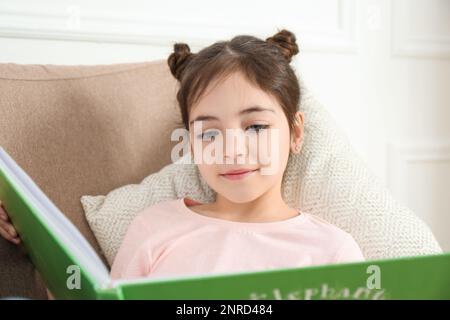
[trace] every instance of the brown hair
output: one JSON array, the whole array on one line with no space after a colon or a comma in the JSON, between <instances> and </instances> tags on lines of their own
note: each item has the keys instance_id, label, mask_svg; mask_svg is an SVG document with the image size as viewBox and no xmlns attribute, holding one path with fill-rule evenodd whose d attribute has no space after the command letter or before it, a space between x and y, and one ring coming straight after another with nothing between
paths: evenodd
<instances>
[{"instance_id":1,"label":"brown hair","mask_svg":"<svg viewBox=\"0 0 450 320\"><path fill-rule=\"evenodd\" d=\"M197 53L191 53L189 46L184 43L174 43L174 52L168 57L168 64L173 75L179 82L180 86L177 93L177 97L182 117L182 124L189 131L189 110L198 100L211 82L236 71L243 72L248 80L266 92L274 96L282 107L288 121L291 133L294 127L294 116L299 107L300 95L300 86L294 71L290 65L291 58L299 52L295 35L290 31L283 29L264 41L253 36L245 35L236 36L229 41L219 41L203 49Z\"/></svg>"}]
</instances>

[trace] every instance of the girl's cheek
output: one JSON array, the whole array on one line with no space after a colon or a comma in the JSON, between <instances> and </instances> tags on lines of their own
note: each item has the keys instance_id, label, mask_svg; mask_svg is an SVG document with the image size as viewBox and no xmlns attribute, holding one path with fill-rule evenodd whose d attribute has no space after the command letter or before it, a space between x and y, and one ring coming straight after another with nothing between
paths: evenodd
<instances>
[{"instance_id":1,"label":"girl's cheek","mask_svg":"<svg viewBox=\"0 0 450 320\"><path fill-rule=\"evenodd\" d=\"M272 134L267 137L262 136L262 139L259 139L258 144L258 153L257 155L258 159L258 163L263 166L267 166L273 164L271 163L277 162L280 152L279 148L280 146L280 141L278 137Z\"/></svg>"},{"instance_id":2,"label":"girl's cheek","mask_svg":"<svg viewBox=\"0 0 450 320\"><path fill-rule=\"evenodd\" d=\"M267 151L264 159L261 159L261 163L264 167L263 174L277 176L284 173L288 161L290 148L290 136L281 132L283 134L280 134L281 129L278 133L271 135L271 139L267 143L265 147Z\"/></svg>"}]
</instances>

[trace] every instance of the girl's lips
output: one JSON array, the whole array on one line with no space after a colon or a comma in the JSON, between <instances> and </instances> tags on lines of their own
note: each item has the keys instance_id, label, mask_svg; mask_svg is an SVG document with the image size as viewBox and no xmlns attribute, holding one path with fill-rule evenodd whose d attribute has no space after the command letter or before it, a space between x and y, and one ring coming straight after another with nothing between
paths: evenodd
<instances>
[{"instance_id":1,"label":"girl's lips","mask_svg":"<svg viewBox=\"0 0 450 320\"><path fill-rule=\"evenodd\" d=\"M254 169L256 170L246 171L241 173L233 174L222 174L221 176L227 179L232 180L240 180L245 178L250 175L259 170L260 169Z\"/></svg>"}]
</instances>

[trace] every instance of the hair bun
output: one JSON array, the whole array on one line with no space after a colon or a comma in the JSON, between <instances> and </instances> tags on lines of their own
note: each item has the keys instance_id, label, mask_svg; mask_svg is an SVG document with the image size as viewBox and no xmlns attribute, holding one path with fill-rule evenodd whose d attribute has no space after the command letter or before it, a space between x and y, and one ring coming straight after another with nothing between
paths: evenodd
<instances>
[{"instance_id":1,"label":"hair bun","mask_svg":"<svg viewBox=\"0 0 450 320\"><path fill-rule=\"evenodd\" d=\"M174 43L174 52L170 55L168 59L168 63L170 70L174 77L180 81L183 72L186 66L188 61L189 61L193 54L191 53L190 48L186 43Z\"/></svg>"},{"instance_id":2,"label":"hair bun","mask_svg":"<svg viewBox=\"0 0 450 320\"><path fill-rule=\"evenodd\" d=\"M296 42L296 38L294 34L286 29L283 29L277 33L273 36L266 39L266 42L272 44L276 45L280 50L283 55L284 55L288 62L291 62L291 58L299 52L298 46Z\"/></svg>"}]
</instances>

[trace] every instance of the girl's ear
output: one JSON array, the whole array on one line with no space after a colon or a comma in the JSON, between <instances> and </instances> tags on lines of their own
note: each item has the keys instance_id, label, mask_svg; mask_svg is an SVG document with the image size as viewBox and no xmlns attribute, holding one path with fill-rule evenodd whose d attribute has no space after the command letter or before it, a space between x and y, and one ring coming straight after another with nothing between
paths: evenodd
<instances>
[{"instance_id":1,"label":"girl's ear","mask_svg":"<svg viewBox=\"0 0 450 320\"><path fill-rule=\"evenodd\" d=\"M291 152L296 154L300 153L303 144L304 136L304 116L303 112L297 111L295 115L294 124L294 129L292 134L291 143L291 147L290 145Z\"/></svg>"}]
</instances>

